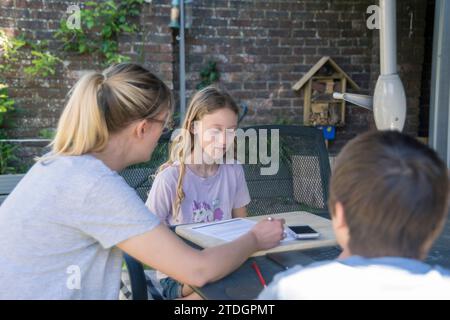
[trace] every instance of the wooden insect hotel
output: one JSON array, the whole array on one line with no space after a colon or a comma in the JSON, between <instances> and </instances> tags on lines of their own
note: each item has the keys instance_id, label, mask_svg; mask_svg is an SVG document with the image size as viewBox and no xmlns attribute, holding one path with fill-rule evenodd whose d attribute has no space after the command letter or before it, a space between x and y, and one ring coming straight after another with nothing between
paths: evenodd
<instances>
[{"instance_id":1,"label":"wooden insect hotel","mask_svg":"<svg viewBox=\"0 0 450 320\"><path fill-rule=\"evenodd\" d=\"M330 57L322 57L291 89L298 91L304 88L304 125L311 126L329 126L340 127L345 125L345 100L335 100L333 97L333 92L346 92L348 85L355 90L361 89Z\"/></svg>"}]
</instances>

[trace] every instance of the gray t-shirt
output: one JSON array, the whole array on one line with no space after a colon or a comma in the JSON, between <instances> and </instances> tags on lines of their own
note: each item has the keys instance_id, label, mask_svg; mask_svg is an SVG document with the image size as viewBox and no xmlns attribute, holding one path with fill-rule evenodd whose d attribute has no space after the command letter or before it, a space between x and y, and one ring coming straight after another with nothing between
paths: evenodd
<instances>
[{"instance_id":1,"label":"gray t-shirt","mask_svg":"<svg viewBox=\"0 0 450 320\"><path fill-rule=\"evenodd\" d=\"M0 299L118 299L119 294L122 253L115 245L134 236L147 232L159 224L159 219L149 211L133 189L128 186L122 177L110 169L101 161L90 155L80 156L60 156L50 161L36 163L24 177L0 207Z\"/></svg>"}]
</instances>

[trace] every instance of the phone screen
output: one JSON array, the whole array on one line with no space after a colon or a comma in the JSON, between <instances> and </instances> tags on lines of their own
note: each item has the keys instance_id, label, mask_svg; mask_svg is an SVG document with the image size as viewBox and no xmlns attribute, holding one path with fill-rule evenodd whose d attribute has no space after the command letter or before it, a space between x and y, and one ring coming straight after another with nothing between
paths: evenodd
<instances>
[{"instance_id":1,"label":"phone screen","mask_svg":"<svg viewBox=\"0 0 450 320\"><path fill-rule=\"evenodd\" d=\"M316 234L319 233L315 230L308 226L289 226L289 228L297 234Z\"/></svg>"}]
</instances>

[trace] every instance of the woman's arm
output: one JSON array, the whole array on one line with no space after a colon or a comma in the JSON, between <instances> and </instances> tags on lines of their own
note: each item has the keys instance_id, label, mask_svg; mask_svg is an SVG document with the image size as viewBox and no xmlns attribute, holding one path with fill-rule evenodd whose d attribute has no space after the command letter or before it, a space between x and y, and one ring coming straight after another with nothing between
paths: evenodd
<instances>
[{"instance_id":1,"label":"woman's arm","mask_svg":"<svg viewBox=\"0 0 450 320\"><path fill-rule=\"evenodd\" d=\"M277 245L282 238L284 220L275 219L271 221L265 220L258 223L250 232L231 242L216 247L199 250L194 249L187 245L165 226L161 225L148 232L119 243L118 247L133 257L183 283L199 287L209 282L215 281L225 276L240 266L253 252L271 248Z\"/></svg>"},{"instance_id":2,"label":"woman's arm","mask_svg":"<svg viewBox=\"0 0 450 320\"><path fill-rule=\"evenodd\" d=\"M247 212L246 207L240 207L242 208L238 208L232 209L232 217L235 218L243 218L247 217Z\"/></svg>"}]
</instances>

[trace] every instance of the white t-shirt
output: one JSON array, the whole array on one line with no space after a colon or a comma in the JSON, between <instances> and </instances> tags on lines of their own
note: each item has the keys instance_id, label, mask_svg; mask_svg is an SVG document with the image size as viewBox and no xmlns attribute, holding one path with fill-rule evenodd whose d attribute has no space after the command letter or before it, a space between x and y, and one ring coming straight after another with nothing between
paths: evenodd
<instances>
[{"instance_id":1,"label":"white t-shirt","mask_svg":"<svg viewBox=\"0 0 450 320\"><path fill-rule=\"evenodd\" d=\"M0 281L2 288L0 292L0 299L118 299L119 295L122 253L115 245L125 240L153 229L160 223L158 218L148 210L143 202L132 188L128 186L124 179L114 171L110 170L103 162L90 155L80 156L61 156L45 163L39 162L32 167L0 207Z\"/></svg>"},{"instance_id":2,"label":"white t-shirt","mask_svg":"<svg viewBox=\"0 0 450 320\"><path fill-rule=\"evenodd\" d=\"M352 299L356 300L377 299L450 299L450 271L439 267L433 267L416 260L394 257L388 257L368 259L358 256L354 256L343 260L317 263L305 268L299 266L275 276L274 280L260 295L257 299L268 300L278 299L282 300L337 299Z\"/></svg>"}]
</instances>

